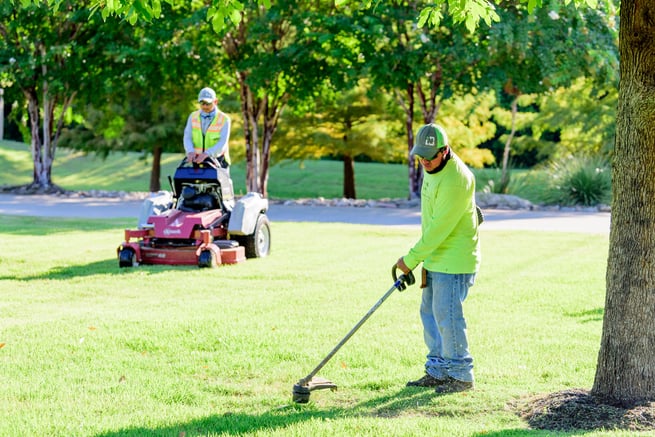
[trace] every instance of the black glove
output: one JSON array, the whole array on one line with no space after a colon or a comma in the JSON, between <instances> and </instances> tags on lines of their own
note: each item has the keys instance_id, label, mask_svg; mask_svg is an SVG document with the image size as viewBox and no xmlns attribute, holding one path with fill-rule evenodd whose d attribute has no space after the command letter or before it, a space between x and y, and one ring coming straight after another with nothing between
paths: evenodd
<instances>
[{"instance_id":1,"label":"black glove","mask_svg":"<svg viewBox=\"0 0 655 437\"><path fill-rule=\"evenodd\" d=\"M396 264L392 268L392 276L397 289L401 292L405 290L408 285L413 285L415 282L415 278L412 272L410 271L406 274L402 274L398 277L396 272L398 268Z\"/></svg>"}]
</instances>

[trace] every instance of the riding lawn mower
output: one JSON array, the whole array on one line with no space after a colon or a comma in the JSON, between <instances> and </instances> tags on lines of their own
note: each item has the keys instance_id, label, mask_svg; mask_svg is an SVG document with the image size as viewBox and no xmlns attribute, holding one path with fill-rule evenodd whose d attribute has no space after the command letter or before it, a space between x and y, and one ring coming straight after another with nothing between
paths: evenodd
<instances>
[{"instance_id":1,"label":"riding lawn mower","mask_svg":"<svg viewBox=\"0 0 655 437\"><path fill-rule=\"evenodd\" d=\"M202 267L212 267L224 264L235 264L250 258L267 256L270 250L270 225L267 217L268 201L258 193L251 192L236 200L228 170L221 167L213 158L198 164L191 164L184 159L176 169L171 183L172 193L162 191L144 201L139 218L137 229L125 229L125 240L117 249L119 267L130 267L142 264L195 265Z\"/></svg>"}]
</instances>

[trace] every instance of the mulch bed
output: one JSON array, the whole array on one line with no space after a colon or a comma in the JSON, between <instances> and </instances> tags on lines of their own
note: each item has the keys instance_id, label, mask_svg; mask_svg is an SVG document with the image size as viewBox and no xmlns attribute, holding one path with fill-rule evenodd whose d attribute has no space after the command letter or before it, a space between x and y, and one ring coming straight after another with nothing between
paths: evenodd
<instances>
[{"instance_id":1,"label":"mulch bed","mask_svg":"<svg viewBox=\"0 0 655 437\"><path fill-rule=\"evenodd\" d=\"M636 431L642 431L655 430L655 402L638 405L628 408L611 405L592 395L588 391L580 389L572 389L521 400L512 405L513 410L534 429L555 430L559 431L613 429Z\"/></svg>"}]
</instances>

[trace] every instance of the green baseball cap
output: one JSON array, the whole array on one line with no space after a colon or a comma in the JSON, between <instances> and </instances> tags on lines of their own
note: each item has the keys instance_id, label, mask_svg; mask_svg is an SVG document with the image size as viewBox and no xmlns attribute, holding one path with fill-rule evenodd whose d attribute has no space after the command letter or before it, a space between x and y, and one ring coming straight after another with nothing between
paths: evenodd
<instances>
[{"instance_id":1,"label":"green baseball cap","mask_svg":"<svg viewBox=\"0 0 655 437\"><path fill-rule=\"evenodd\" d=\"M419 130L416 136L414 146L409 154L430 160L434 158L441 149L448 145L448 138L444 129L436 124L433 123L422 126Z\"/></svg>"}]
</instances>

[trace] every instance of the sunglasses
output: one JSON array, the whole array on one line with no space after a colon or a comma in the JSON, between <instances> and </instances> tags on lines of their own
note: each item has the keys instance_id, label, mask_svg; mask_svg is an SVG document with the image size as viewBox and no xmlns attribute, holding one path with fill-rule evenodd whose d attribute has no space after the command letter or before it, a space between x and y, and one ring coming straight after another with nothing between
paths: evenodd
<instances>
[{"instance_id":1,"label":"sunglasses","mask_svg":"<svg viewBox=\"0 0 655 437\"><path fill-rule=\"evenodd\" d=\"M441 154L445 151L442 149L438 151L437 152L433 157L429 158L421 156L418 156L418 159L424 161L431 161L436 159L439 155L440 154Z\"/></svg>"},{"instance_id":2,"label":"sunglasses","mask_svg":"<svg viewBox=\"0 0 655 437\"><path fill-rule=\"evenodd\" d=\"M210 102L202 101L200 102L199 102L201 106L209 106L213 104L213 102Z\"/></svg>"}]
</instances>

